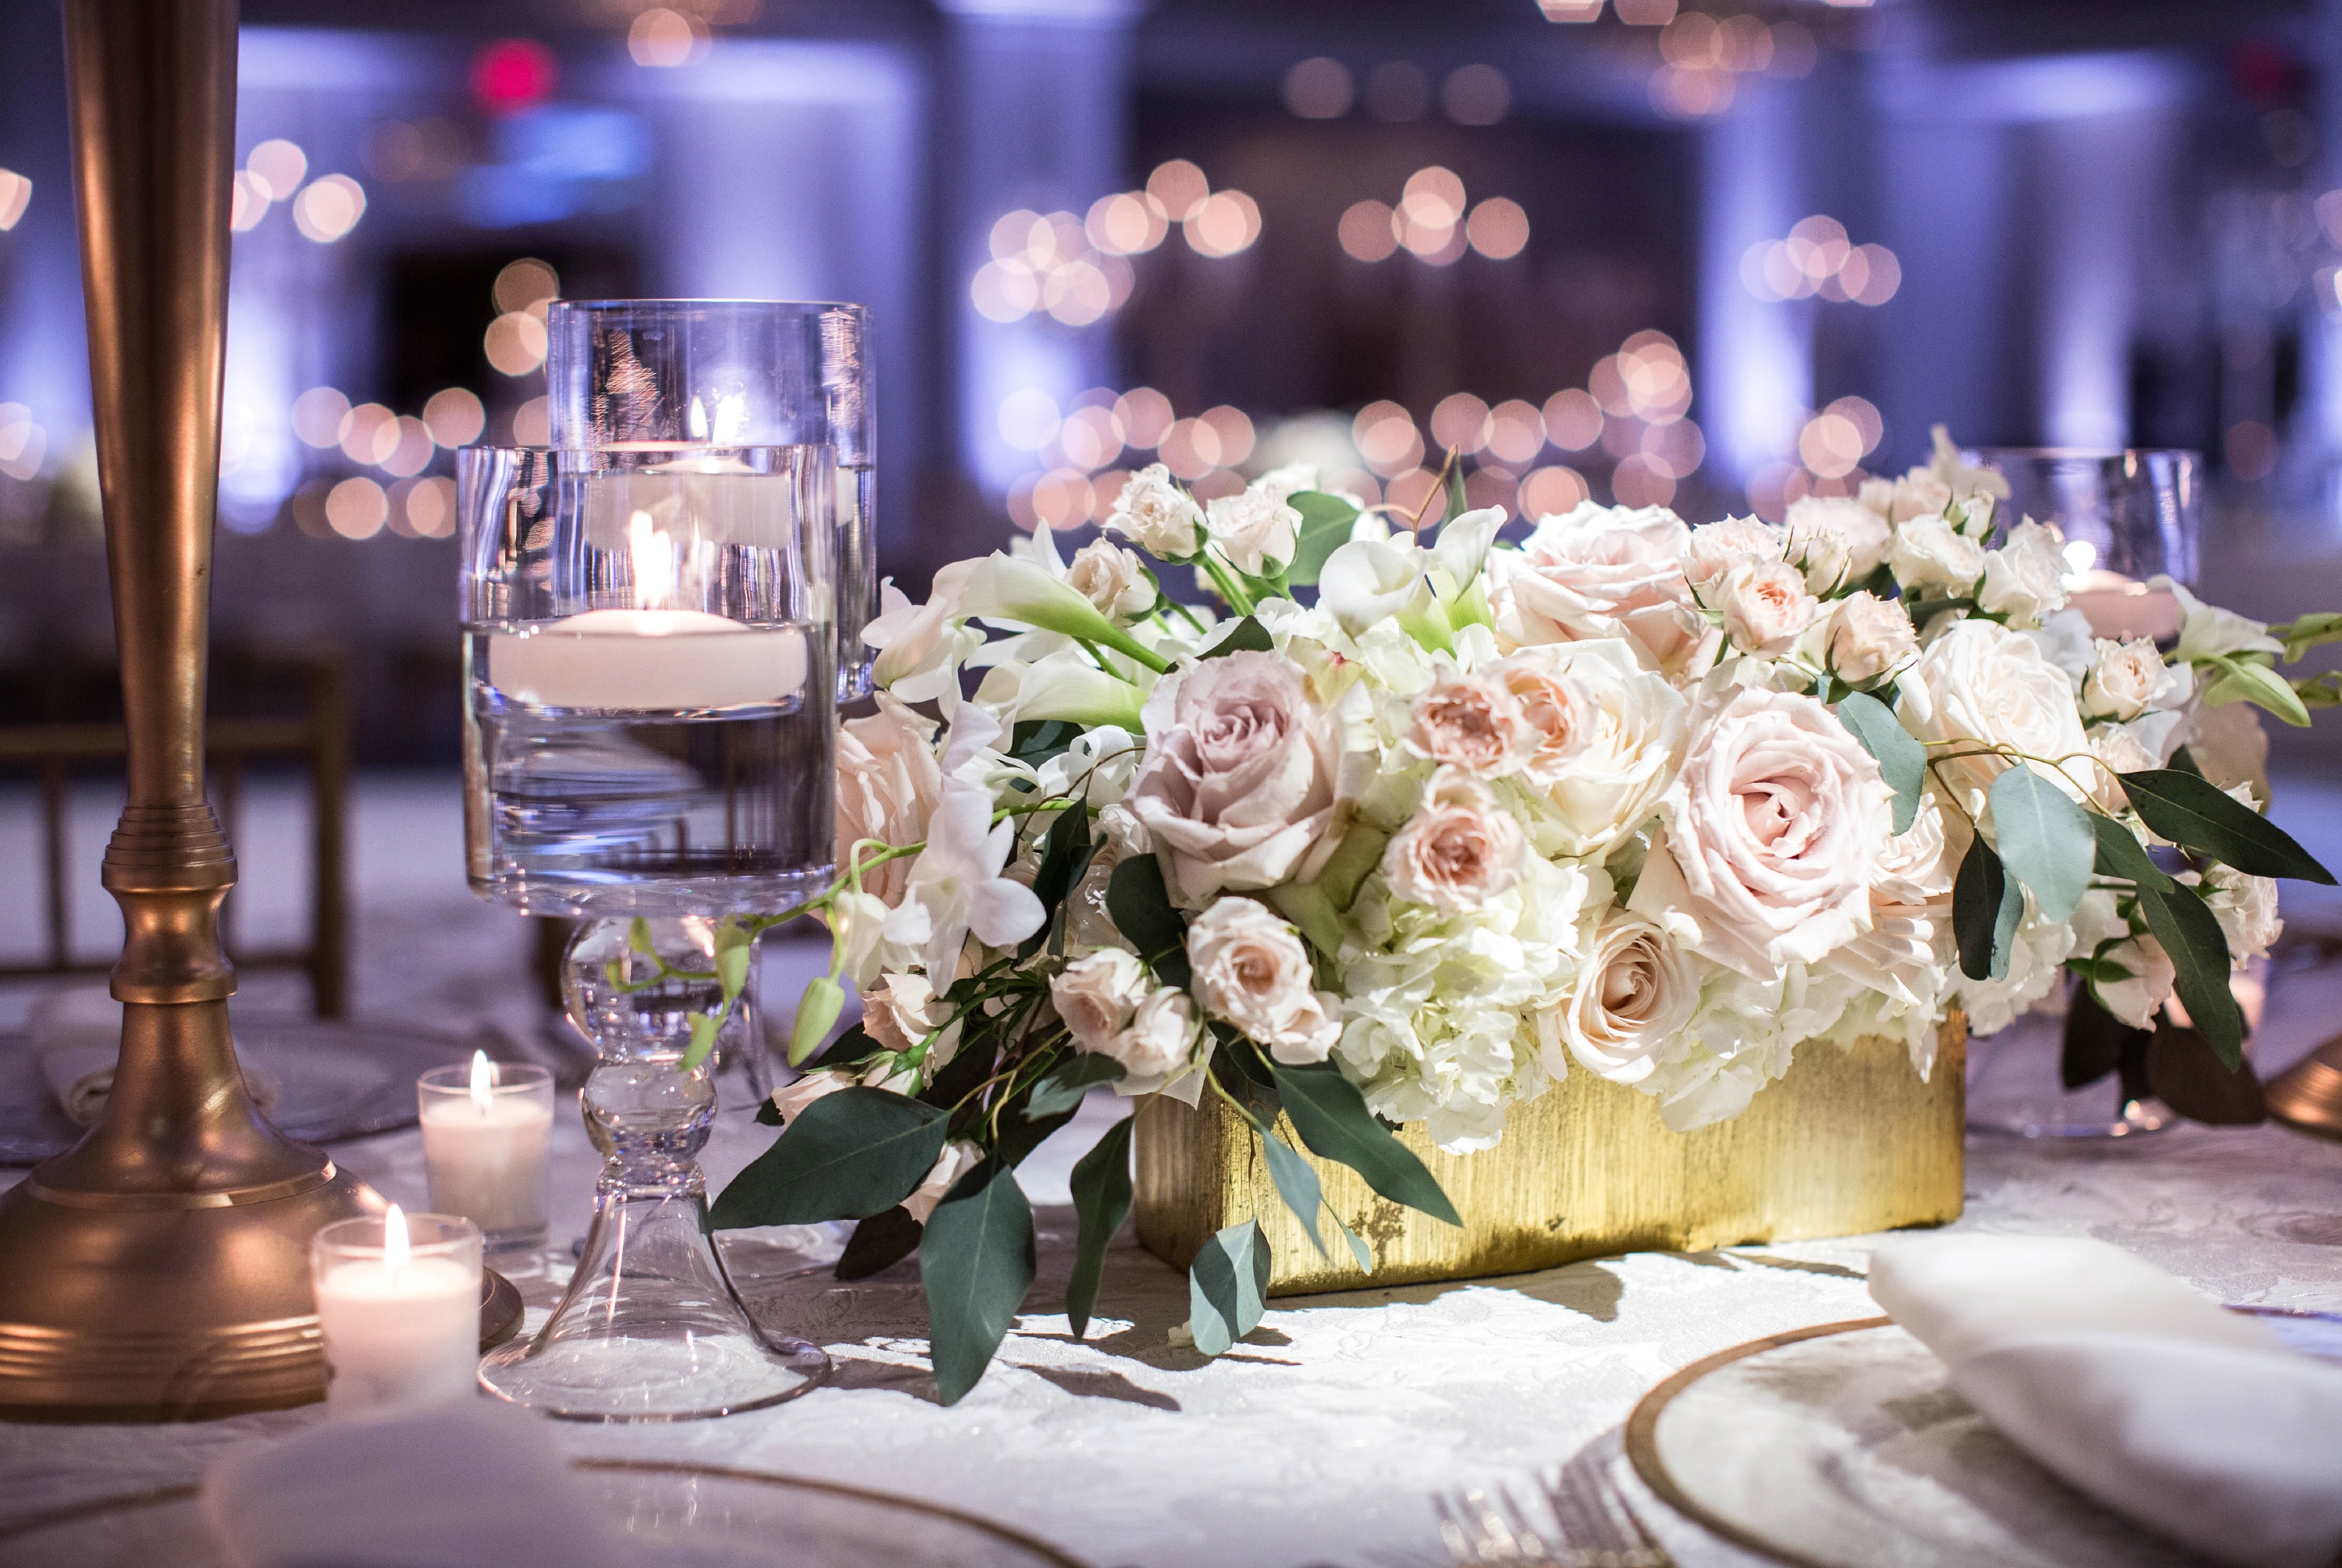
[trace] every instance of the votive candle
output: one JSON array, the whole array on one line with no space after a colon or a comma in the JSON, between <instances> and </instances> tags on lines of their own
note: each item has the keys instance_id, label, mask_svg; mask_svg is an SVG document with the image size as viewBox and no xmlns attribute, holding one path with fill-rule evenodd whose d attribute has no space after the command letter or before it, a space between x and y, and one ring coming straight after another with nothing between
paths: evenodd
<instances>
[{"instance_id":1,"label":"votive candle","mask_svg":"<svg viewBox=\"0 0 2342 1568\"><path fill-rule=\"evenodd\" d=\"M479 1227L491 1251L540 1245L547 1233L550 1188L549 1144L555 1102L551 1074L538 1065L496 1064L479 1051L468 1065L434 1069L418 1079L419 1116L432 1204L436 1211L465 1216Z\"/></svg>"},{"instance_id":2,"label":"votive candle","mask_svg":"<svg viewBox=\"0 0 2342 1568\"><path fill-rule=\"evenodd\" d=\"M481 1233L470 1221L455 1215L422 1213L409 1217L394 1203L383 1217L345 1220L320 1229L311 1244L312 1274L328 1374L328 1403L344 1412L465 1397L475 1390L483 1273Z\"/></svg>"}]
</instances>

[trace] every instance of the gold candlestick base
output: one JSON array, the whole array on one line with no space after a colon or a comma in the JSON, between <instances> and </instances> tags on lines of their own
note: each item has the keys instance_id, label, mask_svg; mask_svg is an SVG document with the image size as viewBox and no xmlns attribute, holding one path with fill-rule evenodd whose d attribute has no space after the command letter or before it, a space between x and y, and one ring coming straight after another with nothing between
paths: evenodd
<instances>
[{"instance_id":1,"label":"gold candlestick base","mask_svg":"<svg viewBox=\"0 0 2342 1568\"><path fill-rule=\"evenodd\" d=\"M2268 1113L2293 1126L2327 1137L2342 1138L2342 1036L2329 1041L2267 1084L2264 1092Z\"/></svg>"}]
</instances>

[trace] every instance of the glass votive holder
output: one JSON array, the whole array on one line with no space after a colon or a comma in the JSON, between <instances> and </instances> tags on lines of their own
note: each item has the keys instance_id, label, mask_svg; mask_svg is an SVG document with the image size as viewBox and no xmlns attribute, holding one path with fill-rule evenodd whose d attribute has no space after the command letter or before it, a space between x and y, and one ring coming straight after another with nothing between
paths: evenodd
<instances>
[{"instance_id":1,"label":"glass votive holder","mask_svg":"<svg viewBox=\"0 0 2342 1568\"><path fill-rule=\"evenodd\" d=\"M405 1214L394 1203L384 1216L339 1221L318 1231L311 1243L312 1276L326 1363L328 1403L337 1411L350 1411L467 1397L476 1389L483 1276L483 1240L477 1225L461 1216L434 1213Z\"/></svg>"},{"instance_id":2,"label":"glass votive holder","mask_svg":"<svg viewBox=\"0 0 2342 1568\"><path fill-rule=\"evenodd\" d=\"M417 1080L420 1122L431 1201L435 1211L467 1217L478 1227L489 1252L501 1253L542 1247L547 1235L550 1195L549 1144L555 1104L551 1073L539 1065L496 1064L479 1052L470 1064L432 1069Z\"/></svg>"}]
</instances>

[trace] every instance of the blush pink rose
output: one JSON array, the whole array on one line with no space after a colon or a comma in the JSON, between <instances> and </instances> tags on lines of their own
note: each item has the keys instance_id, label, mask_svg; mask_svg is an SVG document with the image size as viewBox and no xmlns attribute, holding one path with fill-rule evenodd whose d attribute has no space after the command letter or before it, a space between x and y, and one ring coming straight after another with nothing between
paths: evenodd
<instances>
[{"instance_id":1,"label":"blush pink rose","mask_svg":"<svg viewBox=\"0 0 2342 1568\"><path fill-rule=\"evenodd\" d=\"M1610 637L1627 638L1653 667L1678 680L1697 675L1712 659L1720 637L1697 609L1684 567L1691 530L1665 508L1605 508L1586 501L1567 514L1546 517L1509 564L1501 590L1499 630L1516 646Z\"/></svg>"},{"instance_id":2,"label":"blush pink rose","mask_svg":"<svg viewBox=\"0 0 2342 1568\"><path fill-rule=\"evenodd\" d=\"M1526 853L1526 839L1518 824L1498 805L1488 786L1459 769L1443 767L1435 774L1415 814L1387 844L1380 868L1394 897L1454 913L1476 909L1518 884Z\"/></svg>"},{"instance_id":3,"label":"blush pink rose","mask_svg":"<svg viewBox=\"0 0 2342 1568\"><path fill-rule=\"evenodd\" d=\"M1813 964L1870 927L1871 892L1891 836L1891 794L1876 763L1826 705L1804 694L1743 688L1705 697L1697 709L1684 764L1661 804L1666 831L1654 845L1627 907L1673 930L1670 916L1687 916L1696 927L1692 950L1758 980L1771 980L1789 963Z\"/></svg>"},{"instance_id":4,"label":"blush pink rose","mask_svg":"<svg viewBox=\"0 0 2342 1568\"><path fill-rule=\"evenodd\" d=\"M879 694L877 713L843 722L837 732L835 787L836 856L842 869L855 843L866 838L898 846L922 842L943 784L933 745L936 724L888 694ZM864 879L864 888L893 906L900 898L913 864L908 858L886 862Z\"/></svg>"},{"instance_id":5,"label":"blush pink rose","mask_svg":"<svg viewBox=\"0 0 2342 1568\"><path fill-rule=\"evenodd\" d=\"M1147 697L1144 711L1147 752L1125 804L1165 859L1175 899L1193 908L1221 891L1261 889L1314 874L1334 817L1339 760L1338 734L1333 717L1310 697L1298 667L1278 654L1246 651L1211 659L1166 676Z\"/></svg>"},{"instance_id":6,"label":"blush pink rose","mask_svg":"<svg viewBox=\"0 0 2342 1568\"><path fill-rule=\"evenodd\" d=\"M1449 669L1413 702L1407 741L1416 751L1437 763L1490 777L1515 769L1538 744L1538 735L1526 714L1523 703L1504 680L1493 674L1464 674Z\"/></svg>"}]
</instances>

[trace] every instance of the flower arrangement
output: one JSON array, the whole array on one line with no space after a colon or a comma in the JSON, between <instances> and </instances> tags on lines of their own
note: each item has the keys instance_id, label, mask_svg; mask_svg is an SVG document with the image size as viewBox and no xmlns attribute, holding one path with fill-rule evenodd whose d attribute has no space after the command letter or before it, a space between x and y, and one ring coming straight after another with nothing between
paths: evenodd
<instances>
[{"instance_id":1,"label":"flower arrangement","mask_svg":"<svg viewBox=\"0 0 2342 1568\"><path fill-rule=\"evenodd\" d=\"M799 1005L790 1057L809 1069L759 1112L785 1131L715 1203L716 1226L860 1220L838 1272L862 1275L919 1250L938 1383L948 1403L980 1378L1034 1279L1032 1216L1012 1172L1100 1084L1123 1095L1219 1096L1256 1129L1279 1193L1322 1248L1335 1233L1372 1266L1280 1128L1394 1201L1457 1223L1451 1203L1391 1128L1416 1122L1450 1151L1496 1144L1509 1111L1580 1070L1646 1094L1678 1132L1735 1116L1802 1051L1892 1037L1927 1074L1947 1018L1991 1034L2075 972L2110 1028L2138 1031L2177 1017L2231 1071L2244 1034L2227 975L2278 934L2272 876L2333 878L2265 816L2247 701L2297 723L2334 694L2274 668L2342 631L2335 615L2272 629L2208 606L2165 580L2186 618L2173 644L2099 639L2066 603L2068 565L2054 527L1995 516L1998 475L1964 466L1939 428L1934 463L1848 498L1800 500L1781 524L1738 517L1693 528L1668 511L1581 505L1502 543L1500 509L1467 510L1452 484L1440 523L1319 490L1306 469L1271 472L1239 494L1199 504L1156 465L1128 482L1101 537L1063 560L1048 533L940 571L924 605L889 586L874 623L877 712L843 724L837 753L838 881L811 905L834 934L833 964ZM1256 1221L1223 1230L1193 1265L1191 1333L1212 1354L1257 1323L1268 1255ZM1074 1171L1078 1252L1065 1306L1078 1336L1094 1308L1106 1242L1132 1203L1126 1118ZM1159 573L1191 567L1212 608L1171 598ZM851 984L862 1020L826 1044Z\"/></svg>"}]
</instances>

